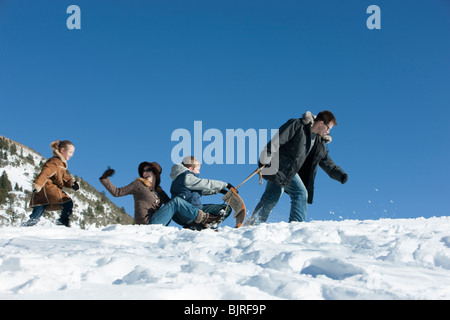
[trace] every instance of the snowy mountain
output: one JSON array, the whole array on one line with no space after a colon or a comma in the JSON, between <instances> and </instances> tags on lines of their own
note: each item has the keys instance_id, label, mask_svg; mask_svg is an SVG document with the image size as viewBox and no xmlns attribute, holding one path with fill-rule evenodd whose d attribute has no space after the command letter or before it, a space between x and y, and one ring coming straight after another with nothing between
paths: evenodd
<instances>
[{"instance_id":1,"label":"snowy mountain","mask_svg":"<svg viewBox=\"0 0 450 320\"><path fill-rule=\"evenodd\" d=\"M0 226L18 226L22 222L27 220L31 210L28 206L30 200L32 180L39 174L46 159L32 149L5 137L0 136ZM71 221L73 226L78 226L82 228L86 228L90 226L104 226L112 224L133 224L133 219L124 210L119 208L108 199L105 194L98 191L80 177L75 177L80 185L80 190L76 192L69 189L64 189L72 198L74 202L74 209ZM44 223L44 219L56 220L59 216L60 212L55 211L51 212L45 212L40 223Z\"/></svg>"},{"instance_id":2,"label":"snowy mountain","mask_svg":"<svg viewBox=\"0 0 450 320\"><path fill-rule=\"evenodd\" d=\"M214 299L255 299L450 299L450 217L437 218L325 221L317 221L306 223L276 223L236 229L228 227L222 228L217 232L206 230L200 232L156 225L113 225L103 228L92 227L87 230L60 228L49 222L32 228L0 227L0 299Z\"/></svg>"}]
</instances>

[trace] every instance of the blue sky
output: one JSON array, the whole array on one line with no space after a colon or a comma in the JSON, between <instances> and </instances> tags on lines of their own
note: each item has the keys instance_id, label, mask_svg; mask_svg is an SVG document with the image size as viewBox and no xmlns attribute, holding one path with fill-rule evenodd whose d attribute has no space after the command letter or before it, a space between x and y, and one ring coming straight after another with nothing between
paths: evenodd
<instances>
[{"instance_id":1,"label":"blue sky","mask_svg":"<svg viewBox=\"0 0 450 320\"><path fill-rule=\"evenodd\" d=\"M202 121L203 130L217 129L225 135L226 129L276 129L289 119L300 117L306 111L332 110L339 124L332 130L333 142L328 146L331 158L349 174L349 182L344 185L332 180L320 169L317 174L314 204L309 206L308 217L313 220L404 218L450 215L448 203L450 171L447 167L450 108L450 4L449 0L415 1L273 1L249 0L97 1L0 0L0 134L27 145L45 156L50 156L49 143L56 139L74 141L76 153L69 163L69 170L86 180L99 190L105 190L97 180L108 165L117 170L112 182L122 187L137 177L137 166L142 161L158 161L163 168L162 186L168 193L170 188L171 151L178 142L171 141L172 131L182 128L194 132L194 121ZM226 181L238 186L255 168L255 164L203 165L200 176ZM254 177L239 190L251 213L264 190ZM73 3L81 8L81 30L68 30L66 8ZM381 7L381 30L368 30L366 8L373 4ZM287 221L290 204L285 194L268 221ZM111 199L133 215L133 198L129 197ZM221 203L220 196L210 196L203 201Z\"/></svg>"}]
</instances>

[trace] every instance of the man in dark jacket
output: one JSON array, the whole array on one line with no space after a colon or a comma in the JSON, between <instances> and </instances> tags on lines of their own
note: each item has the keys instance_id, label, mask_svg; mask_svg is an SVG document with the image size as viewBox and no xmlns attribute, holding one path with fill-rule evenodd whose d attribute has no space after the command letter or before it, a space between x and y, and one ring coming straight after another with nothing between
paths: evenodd
<instances>
[{"instance_id":1,"label":"man in dark jacket","mask_svg":"<svg viewBox=\"0 0 450 320\"><path fill-rule=\"evenodd\" d=\"M260 164L266 166L262 172L263 176L267 181L266 190L246 225L255 225L267 221L268 217L284 192L288 193L291 199L291 207L289 221L306 221L307 203L311 204L313 200L314 180L319 166L332 178L342 183L347 182L348 176L341 168L337 166L329 156L325 144L331 142L330 131L337 123L333 114L329 111L322 111L315 118L309 110L301 119L291 119L281 126L277 134L267 145L260 158Z\"/></svg>"}]
</instances>

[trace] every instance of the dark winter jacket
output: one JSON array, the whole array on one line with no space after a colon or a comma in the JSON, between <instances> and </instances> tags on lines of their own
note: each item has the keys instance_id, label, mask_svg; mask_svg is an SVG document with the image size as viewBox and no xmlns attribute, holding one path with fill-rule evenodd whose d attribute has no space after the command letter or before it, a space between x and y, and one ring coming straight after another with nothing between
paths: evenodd
<instances>
[{"instance_id":1,"label":"dark winter jacket","mask_svg":"<svg viewBox=\"0 0 450 320\"><path fill-rule=\"evenodd\" d=\"M171 187L172 198L177 196L187 201L199 209L202 209L202 203L200 199L202 195L210 195L218 193L221 190L227 188L227 183L218 180L202 179L198 177L198 175L192 172L181 164L175 164L172 168L170 176L173 180Z\"/></svg>"},{"instance_id":2,"label":"dark winter jacket","mask_svg":"<svg viewBox=\"0 0 450 320\"><path fill-rule=\"evenodd\" d=\"M279 158L277 173L265 174L268 170L264 169L262 173L264 178L277 184L283 187L288 185L296 174L299 174L308 192L308 203L313 203L314 187L314 182L317 171L319 165L330 177L338 181L342 182L344 178L345 172L333 162L328 153L325 144L331 142L331 136L321 137L317 134L314 146L308 155L311 144L311 127L314 122L314 117L310 112L306 112L302 119L292 119L288 121L280 127L279 131L273 140L279 138L279 147L274 146L274 150L272 150L270 141L267 146L267 151L263 151L260 161L263 165L269 163L273 166L277 164L275 159Z\"/></svg>"},{"instance_id":3,"label":"dark winter jacket","mask_svg":"<svg viewBox=\"0 0 450 320\"><path fill-rule=\"evenodd\" d=\"M187 170L176 177L176 179L172 183L170 191L173 197L177 196L185 200L193 205L198 209L202 209L202 204L201 199L202 192L198 190L191 190L186 187L185 183L186 175L191 174L197 177L199 176L194 173Z\"/></svg>"}]
</instances>

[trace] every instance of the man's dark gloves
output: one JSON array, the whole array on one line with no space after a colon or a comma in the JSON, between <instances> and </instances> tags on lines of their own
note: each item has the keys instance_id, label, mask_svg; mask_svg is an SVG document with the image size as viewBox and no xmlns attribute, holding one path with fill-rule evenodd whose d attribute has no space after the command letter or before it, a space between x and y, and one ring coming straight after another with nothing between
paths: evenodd
<instances>
[{"instance_id":1,"label":"man's dark gloves","mask_svg":"<svg viewBox=\"0 0 450 320\"><path fill-rule=\"evenodd\" d=\"M341 179L341 183L344 184L346 183L348 179L348 175L347 174L343 174L345 175L342 175Z\"/></svg>"}]
</instances>

